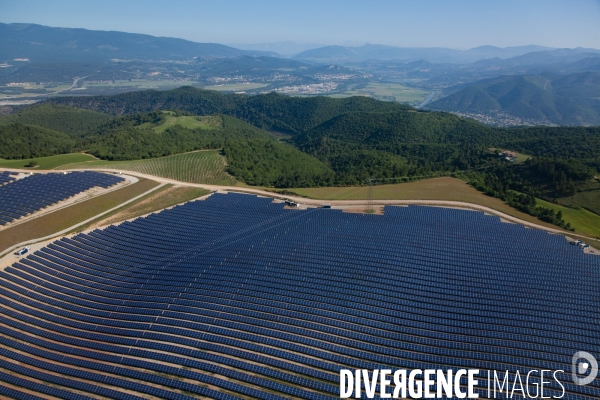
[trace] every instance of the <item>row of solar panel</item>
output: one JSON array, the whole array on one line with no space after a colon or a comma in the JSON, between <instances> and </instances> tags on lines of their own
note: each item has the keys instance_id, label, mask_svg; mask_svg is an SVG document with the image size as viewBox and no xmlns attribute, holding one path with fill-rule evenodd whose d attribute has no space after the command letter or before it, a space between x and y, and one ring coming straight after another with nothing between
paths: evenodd
<instances>
[{"instance_id":1,"label":"row of solar panel","mask_svg":"<svg viewBox=\"0 0 600 400\"><path fill-rule=\"evenodd\" d=\"M5 225L15 220L82 192L96 186L107 188L124 180L122 177L95 172L88 171L84 172L73 172L66 174L59 173L39 174L23 178L0 187L0 225Z\"/></svg>"},{"instance_id":2,"label":"row of solar panel","mask_svg":"<svg viewBox=\"0 0 600 400\"><path fill-rule=\"evenodd\" d=\"M64 328L65 324L58 325L39 322L39 317L43 317L43 313L37 312L30 313L37 318L32 319L25 315L13 312L10 308L18 309L21 308L17 303L11 303L9 308L4 307L3 311L9 316L17 318L21 320L34 322L38 326L48 329L57 330L62 333L70 334L74 337L84 338L96 341L97 340L110 341L114 336L114 331L107 330L103 336L90 330L82 333L79 328L70 330L68 328ZM248 390L243 385L233 384L225 380L208 377L212 381L208 384L214 385L251 396L253 398L280 398L279 396L269 397L265 397L266 394L262 394ZM160 342L164 342L166 335L147 333L143 338L147 340L141 340L130 341L129 346L144 346L163 351L167 348ZM169 347L169 351L179 355L190 356L191 352L189 346L197 348L203 348L202 344L196 340L179 337L176 342L188 347L179 347L173 346ZM284 392L302 398L316 398L316 396L306 396L306 392L295 387L280 387ZM179 375L187 373L186 368L179 368L175 370L169 372ZM263 387L275 387L268 382L268 379L262 379L267 382L256 381L253 383L258 383ZM153 382L145 377L141 379L139 378L141 382ZM52 340L61 340L56 335L52 335ZM127 371L118 371L127 376ZM202 378L200 381L205 378L199 376L194 379ZM263 346L255 346L260 349ZM211 398L219 398L212 395Z\"/></svg>"},{"instance_id":3,"label":"row of solar panel","mask_svg":"<svg viewBox=\"0 0 600 400\"><path fill-rule=\"evenodd\" d=\"M172 372L167 368L161 367L149 362L139 361L138 358L150 359L154 358L164 362L180 364L187 368L195 368L213 372L217 371L222 375L234 378L240 378L239 374L233 369L223 368L203 362L198 362L191 359L174 356L163 353L155 353L144 350L129 350L126 357L119 355L114 355L89 351L85 351L72 347L54 344L38 339L34 339L31 343L41 347L48 347L57 354L63 353L68 354L74 354L80 357L100 360L107 363L127 365L152 371L157 369L164 373ZM69 365L76 365L91 369L94 364L68 360L67 357L57 357L48 352L36 350L30 346L22 345L16 345L21 350L48 359L53 359ZM2 334L18 338L23 342L30 343L32 337L13 330L0 328ZM305 379L287 376L269 369L273 377L277 379L288 378L299 384L307 384ZM237 362L236 367L258 373L264 372L265 368L257 367L250 363L241 364ZM127 349L102 346L102 350L115 354L122 354ZM335 395L338 389L332 386L316 383L320 388ZM170 346L162 346L160 350L170 353ZM310 396L315 399L326 398L315 393ZM11 345L10 341L0 339L4 344ZM216 361L220 362L222 358L216 356ZM310 380L307 387L314 385ZM245 375L240 379L248 379Z\"/></svg>"},{"instance_id":4,"label":"row of solar panel","mask_svg":"<svg viewBox=\"0 0 600 400\"><path fill-rule=\"evenodd\" d=\"M134 346L144 346L173 354L181 354L187 356L198 356L198 354L191 354L189 348L165 345L160 342L164 342L166 335L148 333L143 336L144 340L136 340ZM178 336L175 342L184 345L203 348L207 346L201 346L199 341L197 345L188 339L182 339ZM107 337L96 333L97 334L86 334L83 336L95 341L99 340L108 341ZM159 360L161 359L160 353L142 353L146 356L153 356L152 359ZM76 365L79 363L73 361L69 362L61 356L60 360L61 364L72 365ZM236 345L235 341L231 340L225 340L222 342L228 346L232 346ZM304 396L299 396L302 398L307 398L316 399L321 397L316 394L313 394L307 397L303 392ZM134 366L146 369L153 369L145 362L143 365L138 364ZM180 373L181 368L176 371L163 369L163 373ZM265 387L273 386L266 382L253 382ZM560 386L555 384L553 385L548 385L548 387L558 391L560 390ZM276 356L280 357L287 356L288 358L291 356L279 351ZM380 368L390 368L390 365L382 365L374 366L371 367ZM110 369L111 372L121 372L121 375L125 376L129 376L126 372L123 374L124 371L115 371L115 369ZM303 357L292 357L295 362L301 362ZM561 379L566 380L566 374L558 374L557 376ZM128 351L128 354L132 356L138 356L142 354L134 353ZM333 387L326 385L325 387L321 386L319 387L328 389L329 392ZM589 389L590 395L598 392L591 389ZM9 310L7 315L13 316L16 315ZM218 360L223 363L226 358L222 357ZM249 347L245 342L242 347ZM467 381L465 379L462 383L466 385ZM51 339L58 340L54 335ZM214 345L209 349L214 351ZM232 375L225 373L225 377ZM567 390L570 389L569 385L566 385ZM277 387L278 389L286 391L285 389ZM78 330L74 330L73 333L79 332ZM280 379L284 377L284 375L280 375ZM302 393L302 391L296 391L296 393ZM241 377L236 374L237 379ZM227 365L227 361L225 361L224 365ZM88 363L87 368L91 367ZM398 364L396 368L401 367ZM210 338L206 338L203 340L207 340ZM122 360L120 364L124 364ZM222 373L227 371L219 371ZM146 377L144 381L148 381ZM318 385L310 385L313 386L320 386ZM261 346L254 346L259 348ZM263 398L259 396L256 398Z\"/></svg>"},{"instance_id":5,"label":"row of solar panel","mask_svg":"<svg viewBox=\"0 0 600 400\"><path fill-rule=\"evenodd\" d=\"M351 263L352 260L359 261L359 257L342 254L336 255L329 255L321 245L315 245L310 251L296 252L294 254L290 251L285 254L285 260L304 261L303 256L320 264L330 262L341 258L348 262L348 269L359 268L363 266L376 271L387 264L391 267L400 263L409 263L413 262L419 265L424 266L434 263L442 268L446 265L450 266L447 277L450 278L469 273L479 272L472 267L477 265L471 260L466 266L462 257L451 260L443 260L430 255L422 255L420 259L418 254L407 250L404 257L388 262L377 263L375 260L365 261L356 266ZM120 236L107 235L103 238L94 237L93 232L84 239L75 238L75 242L64 241L58 243L67 243L76 245L85 251L85 244L97 247L98 254L111 255L110 249L114 249L114 254L121 255L122 261L131 254L131 250L135 246L129 246L129 242L125 242L123 239L127 240L126 236ZM146 250L139 250L135 253L142 259L150 257L154 261L147 267L152 268L162 254ZM548 275L550 282L565 283L569 280L564 274L550 273ZM492 260L488 265L494 267L501 267L505 270L513 268L499 260ZM523 266L525 272L542 268L542 264L538 262ZM280 247L276 242L268 243L266 237L263 246L268 249ZM498 271L492 274L500 279L503 275L504 271ZM185 256L192 251L176 253L177 256ZM141 271L147 266L137 261ZM483 280L477 274L473 278L477 280ZM506 278L514 281L516 277L509 276ZM148 242L146 242L146 249L148 248ZM454 261L452 263L446 261Z\"/></svg>"},{"instance_id":6,"label":"row of solar panel","mask_svg":"<svg viewBox=\"0 0 600 400\"><path fill-rule=\"evenodd\" d=\"M16 175L19 173L8 171L0 171L0 186L12 182L16 179Z\"/></svg>"},{"instance_id":7,"label":"row of solar panel","mask_svg":"<svg viewBox=\"0 0 600 400\"><path fill-rule=\"evenodd\" d=\"M404 259L408 258L417 261L421 260L440 261L432 254L423 253L410 249L405 249L406 253ZM120 244L124 247L132 243L131 247L135 248L135 243L133 240L139 239L139 235L135 235L135 238L129 239L124 235L120 237L116 237L112 242L115 243ZM510 258L506 259L493 259L489 261L491 266L501 266L505 269L515 268L511 267ZM312 249L312 251L307 251L308 255L316 258L316 253L320 253L322 257L328 257L327 252L323 251L322 245L316 243ZM532 268L543 268L543 264L546 260L542 259L535 263L530 263ZM155 259L158 254L154 253L150 250L146 251L142 251L135 252L141 257L145 254L151 254ZM558 274L558 272L549 271L547 276L554 277L558 277L565 279L564 274ZM574 250L571 255L576 257L582 254L572 246L568 246L569 249ZM473 268L469 265L465 266L455 265L455 267L459 267L464 270L473 272ZM104 237L110 241L111 236L114 236L115 232L108 232ZM501 277L504 271L497 271L494 275ZM473 254L472 260L477 260L477 254ZM519 264L519 267L524 267L529 270L527 263L525 266ZM402 261L402 259L397 257L394 261L397 262ZM115 246L115 251L119 253L119 248ZM90 236L95 237L95 233L93 231ZM148 241L146 241L146 249L148 249ZM125 242L121 241L124 237L127 241ZM515 277L510 277L509 275L508 279L515 279ZM273 246L277 246L277 242L271 245ZM114 246L111 242L110 246ZM341 253L338 257L342 257ZM481 258L482 262L485 258ZM267 242L265 246L269 245ZM462 260L462 257L458 260ZM316 259L318 262L319 258ZM126 251L127 249L122 250Z\"/></svg>"},{"instance_id":8,"label":"row of solar panel","mask_svg":"<svg viewBox=\"0 0 600 400\"><path fill-rule=\"evenodd\" d=\"M277 333L270 334L271 337L290 339L276 331L287 331L300 336L293 339L293 341L313 346L321 347L320 345L304 340L303 337L311 337L320 340L351 348L353 347L373 352L417 360L422 357L418 354L407 353L400 350L405 350L423 353L431 353L445 356L449 353L456 357L456 351L445 352L441 349L394 342L390 340L378 341L374 338L366 335L356 336L348 338L321 333L306 329L291 328L283 324L269 323L260 319L261 315L256 314L256 319L243 316L235 319L231 310L219 310L215 312L204 312L200 317L197 310L194 316L191 307L181 310L163 312L162 317L157 320L156 317L148 318L136 318L135 309L129 309L127 314L119 315L113 311L104 313L97 311L90 313L98 317L105 317L130 321L161 323L172 325L187 316L188 320L204 324L212 324L217 323L221 326L240 331L246 331L263 335L269 334L268 328ZM493 353L500 353L491 360L506 363L535 366L529 358L506 357L496 349L489 347L488 352ZM73 307L63 302L33 295L34 298L61 308L84 312L86 307ZM541 353L537 353L538 358L563 364L553 369L560 369L570 362L570 357L566 356L560 357L555 356L549 357ZM470 349L460 354L465 358L478 358L481 354L473 353ZM140 327L135 324L131 323L125 326L129 329L147 329L147 326ZM389 346L389 349L385 349L365 343L370 341L381 346ZM41 291L45 295L52 294L52 291ZM447 362L443 357L436 362ZM187 328L198 330L196 325ZM268 329L262 329L256 326L261 325ZM94 304L83 304L88 307ZM489 356L481 360L489 360ZM16 292L26 293L17 289ZM64 300L70 300L66 295ZM216 317L220 321L213 321ZM330 347L328 351L335 351ZM228 311L225 315L222 311Z\"/></svg>"},{"instance_id":9,"label":"row of solar panel","mask_svg":"<svg viewBox=\"0 0 600 400\"><path fill-rule=\"evenodd\" d=\"M578 320L567 315L572 304L561 303L555 306L558 318L548 319L541 330L545 302L567 291L548 293L533 290L529 282L549 276L558 279L561 269L555 258L566 264L587 261L583 254L564 249L565 241L543 241L551 256L539 250L539 263L534 258L526 281L518 278L524 264L509 265L501 271L510 278L495 281L500 290L470 292L487 298L468 297L473 304L459 309L468 319L462 324L452 320L451 296L441 283L467 281L454 289L460 291L498 275L499 266L493 265L470 274L450 251L444 269L453 279L446 281L435 275L435 257L423 265L401 261L414 259L407 246L395 246L386 240L405 231L419 230L418 218L420 210L407 210L416 220L404 225L401 217L386 219L388 215L355 217L325 210L285 211L261 199L240 195L214 195L207 200L191 205L188 218L169 218L169 211L150 217L155 225L132 223L63 242L30 258L32 263L8 268L3 286L12 288L6 295L17 302L2 302L18 311L17 319L27 319L27 312L48 322L45 328L75 334L92 341L127 343L133 347L169 343L181 352L188 346L207 348L218 354L229 354L223 348L245 352L244 358L255 352L305 365L305 369L334 371L344 365L376 367L380 362L426 366L437 360L465 362L469 365L506 365L499 362L518 362L554 344L560 347L537 361L550 367L567 363L570 349L591 349L591 340L568 337L554 340L547 334L560 332L560 321ZM482 324L498 324L496 308L485 309L486 300L498 301L507 296L522 296L521 306L510 310L524 314L510 321L539 321L522 327L523 334L480 329ZM415 335L414 341L445 340L446 346L455 337L463 347L436 351L433 346L402 345L378 341L391 335L394 339ZM433 298L420 304L417 290L405 295L384 295L385 290L413 287L419 272L437 284L428 283ZM356 254L343 257L322 257L322 253L339 254L360 246L375 256L389 254L391 245L397 254L378 266L360 259ZM567 397L599 396L596 381L589 389L567 385ZM576 292L577 303L588 313L598 303L595 295L585 298L583 288ZM495 219L484 217L497 228L481 231L493 247L494 230L505 229ZM502 344L495 354L486 355L485 347L476 344L471 352L465 351L470 342L492 346ZM424 212L423 225L438 223L437 212ZM326 227L314 230L305 222L317 216ZM590 281L576 274L568 284L575 288ZM453 226L460 234L451 237L459 242L468 236L465 227ZM365 223L374 229L361 238L357 225ZM176 242L170 240L161 228L169 223ZM333 242L323 236L333 231L341 240ZM531 241L513 246L522 251L529 249ZM376 272L380 274L364 282L359 278ZM420 350L434 355L414 359ZM453 233L450 228L438 231L442 235ZM364 246L365 242L379 243L379 247ZM387 299L387 303L373 304L376 299ZM298 383L282 379L291 388ZM410 360L393 360L405 354ZM356 275L354 287L348 273ZM574 270L585 270L582 265L574 265ZM508 246L495 246L496 253ZM443 249L444 242L431 244ZM555 242L560 251L551 251ZM319 273L323 284L317 287ZM23 288L8 283L17 281ZM114 247L113 253L102 250ZM351 265L347 259L359 260ZM217 212L195 212L204 209ZM149 316L155 316L150 327ZM502 353L504 347L513 352Z\"/></svg>"},{"instance_id":10,"label":"row of solar panel","mask_svg":"<svg viewBox=\"0 0 600 400\"><path fill-rule=\"evenodd\" d=\"M381 279L371 279L375 282L370 282L366 278L364 282L366 287L373 286L373 290L360 296L370 298L375 301L381 300L383 296L395 296L402 300L407 294L411 292L411 283L420 283L417 281L408 281L406 285L398 284L398 288L403 290L402 294L394 292L388 295L386 293L391 291L394 285L385 289L379 289L379 292L385 292L382 294L377 294L376 284L386 283ZM332 275L331 283L333 288L331 292L345 293L345 288L352 284L352 278L348 277L346 278L339 275ZM570 321L578 321L584 323L588 322L584 319L593 316L594 310L587 312L576 310L565 315L564 318ZM258 274L268 272L269 276L265 277L265 281L282 282L288 282L295 279L284 273L272 273L268 270L258 271L254 272ZM432 285L428 282L424 282L428 289L435 289L439 292L450 294L454 294L455 290L449 289L444 289L449 282L439 279L440 285ZM305 286L310 287L310 281L318 285L320 278L314 277L314 273L303 275L302 284L295 285L298 287ZM234 278L244 279L246 271L242 270L239 272L230 268L222 273L229 275L231 281L236 279ZM480 299L470 300L474 305L470 305L469 310L477 309L477 303L481 303L485 310L491 312L494 308L489 306L488 302ZM54 249L61 250L65 253L77 257L77 253L69 250L76 248L66 243L61 243L62 250L59 246L49 246ZM544 310L556 316L555 307L546 305L536 308L540 311ZM169 280L167 276L167 280L157 287L165 287L172 283L176 285L182 278L175 280ZM499 313L504 314L505 302L497 301L497 309ZM440 298L453 300L453 296L440 296ZM537 316L543 318L550 316L542 314L538 312ZM524 315L518 315L511 318L524 319ZM453 305L443 300L439 304L448 305ZM419 291L412 290L416 296L420 295ZM468 297L468 294L461 294L461 297ZM194 287L201 285L198 283L191 286ZM437 298L436 293L432 293L432 296ZM146 283L143 279L136 281ZM323 275L317 272L318 276L322 277ZM334 270L334 268L329 268L329 271ZM504 318L501 314L498 318ZM579 314L583 318L577 318ZM286 264L285 260L281 264ZM479 291L484 292L484 288ZM317 263L311 266L317 266ZM443 289L437 289L438 286ZM96 254L103 252L99 251ZM543 291L543 288L538 291ZM464 300L469 302L469 299ZM118 279L118 277L112 279Z\"/></svg>"},{"instance_id":11,"label":"row of solar panel","mask_svg":"<svg viewBox=\"0 0 600 400\"><path fill-rule=\"evenodd\" d=\"M245 300L250 302L248 308L260 310L266 307L273 308L272 312L279 311L279 309L285 309L288 316L292 318L305 318L311 314L319 315L314 311L302 306L308 302L306 301L295 307L289 303L261 302L255 305L253 300ZM163 297L159 297L133 298L129 296L130 301L136 300L135 307L162 308L161 303L172 304L172 298L165 297L165 294L160 293ZM66 287L75 287L73 293L84 290L89 294L85 297L97 302L102 300L105 304L107 300L98 298L92 293L103 293L98 289L102 289L100 284L94 285L94 288L84 286L72 285L67 285L63 283L57 290L63 290L64 293L68 293ZM189 310L183 310L183 306L194 306L199 301L207 301L205 297L198 297L191 293L185 295L179 298L176 303L182 305L182 311L189 312ZM56 271L48 270L48 275L39 273L24 266L19 266L20 269L26 270L30 273L42 276L45 280L53 281L53 274ZM209 300L214 303L219 303L219 298L224 296L222 292L220 293L215 293L214 297ZM337 319L342 318L341 314L345 308L339 308L334 310L340 314L333 314ZM221 311L232 312L227 306L219 309ZM222 302L227 304L231 302L226 295ZM30 264L36 266L39 270L43 271L44 267L34 264ZM116 289L109 286L106 289L112 292ZM267 318L269 317L261 314L260 318ZM322 305L316 305L317 308L323 309ZM113 306L110 310L115 310L117 306ZM553 344L550 348L554 349L556 348ZM27 259L23 263L28 264ZM116 303L121 304L117 299ZM60 280L55 280L60 284Z\"/></svg>"},{"instance_id":12,"label":"row of solar panel","mask_svg":"<svg viewBox=\"0 0 600 400\"><path fill-rule=\"evenodd\" d=\"M290 337L286 335L277 335L275 331L260 330L257 332L265 337L280 337L293 343L301 343L312 347L309 349L272 339L267 339L263 343L290 351L294 354L305 353L311 356L327 359L337 364L350 365L354 368L376 369L385 366L389 367L424 368L436 369L445 368L449 365L464 366L462 360L450 358L444 358L436 361L446 363L442 365L424 365L423 362L435 362L434 357L422 356L420 362L415 362L397 359L379 355L375 356L364 352L347 350L343 348L330 345L324 347L330 352L335 351L342 356L327 354L312 349L323 347L320 343L299 337ZM237 330L233 330L202 326L198 324L179 320L168 321L161 317L152 324L122 323L116 322L118 315L112 315L109 319L105 319L88 316L82 319L85 323L75 324L76 328L88 330L92 329L86 324L93 323L96 331L122 335L135 336L137 332L143 332L145 337L150 331L155 331L205 340L205 336L211 336L214 342L214 334L219 334L223 337L232 337L260 343L257 336L246 334L240 334ZM475 361L470 363L472 367L484 369L513 370L519 369L521 373L527 374L528 369L520 366L482 362ZM42 310L71 319L76 319L76 315L58 308L49 307L40 302L36 308ZM384 350L370 346L367 351L383 354L389 353ZM555 365L547 362L547 368L556 369L565 369L566 365ZM405 353L395 355L419 359L418 355ZM134 331L126 331L110 328L112 326ZM171 323L173 327L159 325ZM362 362L358 359L366 359L371 361ZM161 335L160 340L165 341L165 336ZM203 334L203 330L211 333ZM345 357L352 356L353 360ZM219 320L212 323L217 324ZM61 324L68 324L66 321Z\"/></svg>"},{"instance_id":13,"label":"row of solar panel","mask_svg":"<svg viewBox=\"0 0 600 400\"><path fill-rule=\"evenodd\" d=\"M556 250L556 244L557 244L556 240L564 241L564 239L559 237L555 235L545 235L550 238L554 238L553 243L549 243L555 246L554 247ZM531 256L531 252L527 251L525 251L529 249L529 245L523 249L523 254L530 257ZM506 257L511 258L511 253L510 253L503 255ZM567 248L563 250L570 251L575 250L572 248ZM425 244L429 241L422 241L421 244ZM537 247L541 246L539 245L541 244L536 242L536 247ZM435 234L439 233L440 232L435 232ZM511 243L510 241L507 245ZM190 218L188 218L189 222ZM471 247L473 247L472 244ZM444 237L446 236L445 234ZM517 250L519 249L514 249Z\"/></svg>"},{"instance_id":14,"label":"row of solar panel","mask_svg":"<svg viewBox=\"0 0 600 400\"><path fill-rule=\"evenodd\" d=\"M314 306L310 309L306 307L308 301L300 302L298 306L272 300L266 300L260 301L255 298L245 298L242 303L241 300L233 300L245 294L241 291L239 295L224 295L224 292L212 292L207 295L204 289L204 295L200 296L189 291L175 300L171 297L138 298L139 293L134 296L129 296L129 301L135 301L136 312L151 315L155 314L153 308L164 309L163 304L169 304L169 310L191 313L194 309L192 307L200 301L208 301L212 304L229 305L240 302L240 306L245 304L248 310L267 311L274 313L280 309L286 309L291 314L289 318L304 318L314 313ZM71 302L92 307L97 302L103 302L103 308L112 312L117 312L121 309L128 311L128 307L121 307L121 300L114 300L117 305L109 306L111 302L105 297L97 297L94 293L103 293L101 284L97 282L93 288L85 286L89 281L71 277L72 281L84 285L83 287L76 285L65 285L64 281L54 278L57 265L36 257L31 257L36 263L23 259L23 265L18 265L18 269L26 271L32 275L39 276L50 282L55 282L63 285L56 288L64 294L72 295ZM404 341L409 341L415 335L404 335L394 336L388 331L379 331L369 330L369 335L379 335L387 338L391 337ZM235 315L234 311L237 306L227 307L219 308L219 311L226 311L230 316ZM79 300L76 295L82 291L88 294L84 297L92 301ZM262 311L258 316L262 319L275 318ZM492 349L504 346L499 343L495 343L488 349ZM116 290L116 287L107 286L106 289L112 292ZM454 336L451 343L456 342L459 338ZM559 350L560 348L553 345L552 349ZM47 268L43 265L50 265L55 268ZM336 316L337 321L341 318L341 314ZM67 286L77 288L71 291ZM345 330L349 332L349 327L344 326ZM32 265L35 269L30 268L26 265ZM144 300L154 300L151 302L144 302ZM164 297L167 293L159 293ZM534 358L540 358L539 353ZM246 311L243 315L250 315ZM562 354L569 356L568 352ZM278 321L282 317L277 317Z\"/></svg>"}]
</instances>

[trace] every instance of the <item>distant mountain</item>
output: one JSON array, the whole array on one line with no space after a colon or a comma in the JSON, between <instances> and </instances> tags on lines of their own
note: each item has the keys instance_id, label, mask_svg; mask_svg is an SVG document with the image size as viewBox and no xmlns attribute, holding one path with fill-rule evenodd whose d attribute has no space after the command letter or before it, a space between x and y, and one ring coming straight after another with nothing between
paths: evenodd
<instances>
[{"instance_id":1,"label":"distant mountain","mask_svg":"<svg viewBox=\"0 0 600 400\"><path fill-rule=\"evenodd\" d=\"M600 57L600 50L579 48L573 49L560 49L541 51L536 51L506 59L502 59L498 57L478 61L472 64L473 67L503 69L509 69L517 67L524 67L543 66L546 70L572 63L588 58Z\"/></svg>"},{"instance_id":2,"label":"distant mountain","mask_svg":"<svg viewBox=\"0 0 600 400\"><path fill-rule=\"evenodd\" d=\"M600 125L600 72L582 72L564 75L549 73L534 75L502 76L497 78L483 80L471 85L466 88L430 104L429 108L462 113L476 113L480 114L501 113L528 120L549 122L562 125Z\"/></svg>"},{"instance_id":3,"label":"distant mountain","mask_svg":"<svg viewBox=\"0 0 600 400\"><path fill-rule=\"evenodd\" d=\"M358 62L366 60L398 60L406 62L424 60L433 63L469 63L488 58L509 58L533 52L551 50L551 48L535 45L501 48L492 46L483 46L467 50L459 50L444 48L406 48L390 46L366 44L360 47L327 46L302 52L292 57L295 59L316 62Z\"/></svg>"},{"instance_id":4,"label":"distant mountain","mask_svg":"<svg viewBox=\"0 0 600 400\"><path fill-rule=\"evenodd\" d=\"M283 42L268 43L246 44L248 43L240 44L228 44L232 47L244 50L251 50L269 52L274 52L286 57L290 57L301 52L312 49L323 47L323 44L316 44L298 43L290 41Z\"/></svg>"},{"instance_id":5,"label":"distant mountain","mask_svg":"<svg viewBox=\"0 0 600 400\"><path fill-rule=\"evenodd\" d=\"M174 38L156 37L148 35L109 31L96 31L83 29L57 28L31 24L8 24L0 23L0 35L2 42L0 49L0 62L9 61L16 59L29 59L32 63L47 62L100 62L115 59L167 60L185 60L195 58L213 58L236 57L244 55L261 55L278 56L272 52L250 51L241 50L220 44L208 43L200 43Z\"/></svg>"}]
</instances>

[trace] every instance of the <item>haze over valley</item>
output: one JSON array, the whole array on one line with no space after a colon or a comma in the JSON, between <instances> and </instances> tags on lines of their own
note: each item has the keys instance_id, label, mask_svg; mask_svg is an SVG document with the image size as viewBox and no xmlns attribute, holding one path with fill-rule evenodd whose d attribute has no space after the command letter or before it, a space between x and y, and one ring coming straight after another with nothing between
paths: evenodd
<instances>
[{"instance_id":1,"label":"haze over valley","mask_svg":"<svg viewBox=\"0 0 600 400\"><path fill-rule=\"evenodd\" d=\"M20 23L0 25L3 44L0 49L0 111L11 112L8 107L29 104L52 96L112 94L149 89L163 90L183 86L193 86L230 93L255 94L273 92L301 96L324 95L338 97L358 95L415 106L453 112L496 126L573 124L590 125L599 124L600 91L597 82L600 71L600 50L589 48L554 48L534 45L506 47L484 46L468 49L401 47L367 44L360 46L324 46L316 48L292 42L240 46L244 49L213 43L199 43L181 39L128 33L51 27ZM497 82L502 82L504 89L491 93L487 88L498 88ZM573 107L573 100L582 103Z\"/></svg>"}]
</instances>

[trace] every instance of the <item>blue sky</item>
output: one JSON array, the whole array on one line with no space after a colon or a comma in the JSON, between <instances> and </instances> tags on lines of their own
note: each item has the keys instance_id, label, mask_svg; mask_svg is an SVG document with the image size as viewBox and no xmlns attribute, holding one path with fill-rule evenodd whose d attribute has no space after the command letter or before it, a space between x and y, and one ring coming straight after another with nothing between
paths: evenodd
<instances>
[{"instance_id":1,"label":"blue sky","mask_svg":"<svg viewBox=\"0 0 600 400\"><path fill-rule=\"evenodd\" d=\"M27 22L53 26L122 31L183 38L200 42L235 43L262 43L292 41L301 43L354 44L372 43L413 47L446 47L464 49L487 44L503 47L530 44L544 45L554 47L587 47L600 48L600 0L524 0L404 1L298 0L294 1L236 0L202 1L171 0L167 1L87 0L83 1L63 0L42 1L30 0L0 0L0 22Z\"/></svg>"}]
</instances>

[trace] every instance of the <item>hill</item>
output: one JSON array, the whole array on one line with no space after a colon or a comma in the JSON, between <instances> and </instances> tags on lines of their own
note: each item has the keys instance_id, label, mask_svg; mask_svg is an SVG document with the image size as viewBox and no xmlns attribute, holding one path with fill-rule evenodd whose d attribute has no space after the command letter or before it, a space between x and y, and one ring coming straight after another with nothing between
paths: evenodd
<instances>
[{"instance_id":1,"label":"hill","mask_svg":"<svg viewBox=\"0 0 600 400\"><path fill-rule=\"evenodd\" d=\"M67 153L74 151L78 149L77 141L70 136L64 133L36 126L23 125L18 123L12 123L14 124L0 125L0 158L9 159L21 159L48 156Z\"/></svg>"},{"instance_id":2,"label":"hill","mask_svg":"<svg viewBox=\"0 0 600 400\"><path fill-rule=\"evenodd\" d=\"M502 113L528 120L541 121L563 125L600 125L600 72L583 72L565 75L546 73L538 75L505 76L481 81L466 88L434 102L427 106L433 109L464 113Z\"/></svg>"},{"instance_id":3,"label":"hill","mask_svg":"<svg viewBox=\"0 0 600 400\"><path fill-rule=\"evenodd\" d=\"M112 119L113 117L109 115L92 111L52 104L41 104L25 108L16 113L6 116L0 117L0 125L14 124L33 125L67 134L73 137L78 137L91 130Z\"/></svg>"},{"instance_id":4,"label":"hill","mask_svg":"<svg viewBox=\"0 0 600 400\"><path fill-rule=\"evenodd\" d=\"M160 157L202 149L220 149L229 141L258 138L275 141L273 135L235 118L227 116L198 117L182 115L174 112L155 112L147 114L139 114L115 118L108 123L99 127L84 138L80 145L87 149L89 153L106 160L128 160Z\"/></svg>"},{"instance_id":5,"label":"hill","mask_svg":"<svg viewBox=\"0 0 600 400\"><path fill-rule=\"evenodd\" d=\"M325 97L299 98L272 93L264 95L251 96L241 95L228 95L217 92L188 87L184 87L166 91L157 91L153 90L125 93L113 96L75 97L53 98L46 102L116 115L144 113L160 110L182 110L198 115L206 115L223 114L232 116L264 129L295 134L311 128L344 112L357 111L378 111L405 110L409 107L389 102L382 102L363 97L355 97L340 99Z\"/></svg>"},{"instance_id":6,"label":"hill","mask_svg":"<svg viewBox=\"0 0 600 400\"><path fill-rule=\"evenodd\" d=\"M235 185L235 179L230 175L226 173L226 159L215 150L207 150L180 154L164 157L142 160L120 161L89 160L82 162L74 162L60 167L64 169L110 169L118 171L131 171L185 182L221 185Z\"/></svg>"},{"instance_id":7,"label":"hill","mask_svg":"<svg viewBox=\"0 0 600 400\"><path fill-rule=\"evenodd\" d=\"M219 44L209 43L198 43L176 38L156 37L148 35L111 31L98 31L82 29L57 28L33 24L24 24L20 23L10 24L0 23L0 35L4 43L0 48L0 60L12 60L18 58L27 58L31 63L50 62L104 62L117 58L121 59L160 60L188 60L195 57L208 58L237 57L244 55L275 55L275 53L255 51L246 51Z\"/></svg>"},{"instance_id":8,"label":"hill","mask_svg":"<svg viewBox=\"0 0 600 400\"><path fill-rule=\"evenodd\" d=\"M108 162L159 158L197 150L220 149L227 160L227 172L247 184L287 188L365 184L368 176L380 183L395 183L436 176L453 176L462 178L479 190L541 220L568 229L572 228L554 208L536 205L536 198L593 210L600 209L597 196L600 186L593 180L600 170L600 128L568 127L548 127L507 129L490 127L449 113L418 110L403 105L360 97L337 99L321 97L298 98L272 94L252 96L228 94L185 87L169 91L147 91L108 96L54 98L12 117L31 122L26 116L56 111L77 116L91 128L74 138L71 134L73 123L62 127L57 121L54 130L39 126L15 123L2 125L7 131L4 158L23 158L83 150ZM557 93L565 92L573 82L593 81L591 73L574 76L544 75ZM495 153L493 149L509 149L528 156L528 161L512 163ZM529 87L539 88L542 82L538 77L526 82ZM30 149L23 138L33 137L37 147ZM94 127L103 117L109 120ZM37 121L47 121L38 115Z\"/></svg>"}]
</instances>

